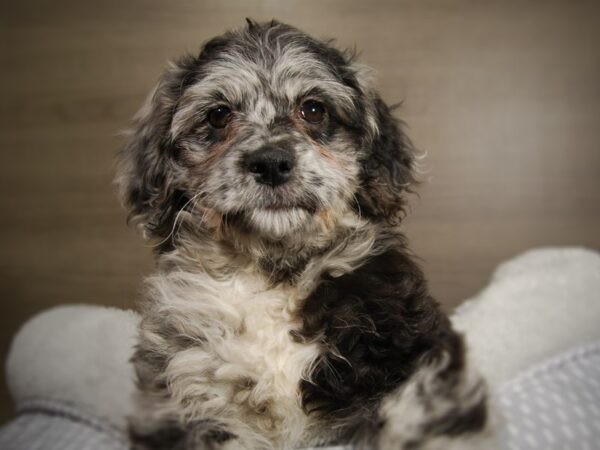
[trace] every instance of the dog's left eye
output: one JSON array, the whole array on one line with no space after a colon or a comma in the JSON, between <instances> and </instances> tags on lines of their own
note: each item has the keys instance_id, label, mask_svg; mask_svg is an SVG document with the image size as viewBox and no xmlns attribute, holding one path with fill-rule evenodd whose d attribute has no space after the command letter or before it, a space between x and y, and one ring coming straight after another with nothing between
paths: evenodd
<instances>
[{"instance_id":1,"label":"dog's left eye","mask_svg":"<svg viewBox=\"0 0 600 450\"><path fill-rule=\"evenodd\" d=\"M308 122L312 124L318 124L324 121L326 111L325 106L321 103L317 101L313 100L307 100L301 105L300 109L300 113L303 119Z\"/></svg>"},{"instance_id":2,"label":"dog's left eye","mask_svg":"<svg viewBox=\"0 0 600 450\"><path fill-rule=\"evenodd\" d=\"M226 106L222 105L208 111L207 119L211 126L215 128L224 128L228 123L231 117L231 109Z\"/></svg>"}]
</instances>

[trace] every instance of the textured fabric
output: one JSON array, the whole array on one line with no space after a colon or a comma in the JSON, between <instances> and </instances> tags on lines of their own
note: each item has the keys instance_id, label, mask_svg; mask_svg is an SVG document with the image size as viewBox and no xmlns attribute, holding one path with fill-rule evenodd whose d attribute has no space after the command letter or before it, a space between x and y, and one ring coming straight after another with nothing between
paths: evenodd
<instances>
[{"instance_id":1,"label":"textured fabric","mask_svg":"<svg viewBox=\"0 0 600 450\"><path fill-rule=\"evenodd\" d=\"M600 253L581 248L534 249L502 264L495 270L489 285L474 298L462 304L452 316L454 327L465 334L471 364L479 370L490 385L495 389L512 379L527 368L585 343L600 340Z\"/></svg>"},{"instance_id":2,"label":"textured fabric","mask_svg":"<svg viewBox=\"0 0 600 450\"><path fill-rule=\"evenodd\" d=\"M124 430L126 426L126 418L131 412L131 401L135 388L135 375L133 365L129 362L137 339L137 325L140 317L134 312L89 305L66 305L47 310L35 316L23 325L12 341L6 364L6 379L11 395L19 410L23 403L35 399L57 399L63 404L68 404L82 411L93 411L94 416L101 417Z\"/></svg>"},{"instance_id":3,"label":"textured fabric","mask_svg":"<svg viewBox=\"0 0 600 450\"><path fill-rule=\"evenodd\" d=\"M524 373L504 385L499 392L499 403L505 419L502 441L506 450L559 450L568 449L591 450L600 448L600 342L575 349L559 356Z\"/></svg>"},{"instance_id":4,"label":"textured fabric","mask_svg":"<svg viewBox=\"0 0 600 450\"><path fill-rule=\"evenodd\" d=\"M17 418L0 429L0 449L5 450L125 450L129 448L126 437L111 425L84 413L70 406L51 401L31 401L22 405Z\"/></svg>"}]
</instances>

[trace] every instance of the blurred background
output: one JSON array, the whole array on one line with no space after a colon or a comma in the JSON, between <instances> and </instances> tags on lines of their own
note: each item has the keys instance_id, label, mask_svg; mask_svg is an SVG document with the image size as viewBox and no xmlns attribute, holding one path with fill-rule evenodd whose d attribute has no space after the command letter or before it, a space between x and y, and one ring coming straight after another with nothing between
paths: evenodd
<instances>
[{"instance_id":1,"label":"blurred background","mask_svg":"<svg viewBox=\"0 0 600 450\"><path fill-rule=\"evenodd\" d=\"M198 53L202 42L226 29L243 25L246 16L259 20L278 18L319 37L335 37L341 47L358 47L363 61L377 69L379 91L389 103L404 102L398 113L419 151L426 152L424 183L412 200L412 212L403 226L431 282L432 291L448 311L484 287L497 263L532 247L574 245L600 249L600 1L425 0L414 1L312 0L161 1L24 0L1 3L0 20L0 355L3 361L13 334L23 322L37 312L62 303L91 303L133 308L142 277L152 270L151 252L127 225L112 185L115 153L123 141L118 136L159 76L168 59L186 52ZM0 424L13 414L4 381L0 379Z\"/></svg>"}]
</instances>

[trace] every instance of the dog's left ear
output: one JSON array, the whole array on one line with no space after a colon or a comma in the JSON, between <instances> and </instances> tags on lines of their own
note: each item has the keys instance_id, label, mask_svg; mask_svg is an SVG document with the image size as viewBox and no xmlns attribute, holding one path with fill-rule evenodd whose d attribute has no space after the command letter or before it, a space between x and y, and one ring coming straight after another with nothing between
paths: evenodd
<instances>
[{"instance_id":1,"label":"dog's left ear","mask_svg":"<svg viewBox=\"0 0 600 450\"><path fill-rule=\"evenodd\" d=\"M411 142L401 129L401 124L393 115L391 110L376 93L365 88L364 92L368 99L369 106L371 119L371 132L365 142L366 152L365 158L362 162L361 184L357 196L360 212L363 216L386 221L392 224L397 224L402 219L405 205L405 195L415 181L413 174L414 164L414 155Z\"/></svg>"}]
</instances>

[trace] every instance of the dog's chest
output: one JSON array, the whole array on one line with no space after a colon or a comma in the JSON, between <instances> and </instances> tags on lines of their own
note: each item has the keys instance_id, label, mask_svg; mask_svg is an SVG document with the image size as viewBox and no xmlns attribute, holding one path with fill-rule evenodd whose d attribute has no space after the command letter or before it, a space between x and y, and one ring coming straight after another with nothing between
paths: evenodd
<instances>
[{"instance_id":1,"label":"dog's chest","mask_svg":"<svg viewBox=\"0 0 600 450\"><path fill-rule=\"evenodd\" d=\"M261 388L269 388L273 394L288 397L296 394L299 381L307 361L315 357L314 346L297 343L291 337L290 332L300 326L299 320L289 308L293 292L282 289L266 289L262 284L251 279L241 279L232 290L222 291L224 301L234 308L238 316L237 320L230 323L234 331L221 343L212 348L221 358L224 364L238 367L246 371L248 376L259 385L265 383Z\"/></svg>"},{"instance_id":2,"label":"dog's chest","mask_svg":"<svg viewBox=\"0 0 600 450\"><path fill-rule=\"evenodd\" d=\"M299 328L300 322L290 307L294 302L294 291L282 288L270 289L258 279L246 275L227 282L220 282L207 278L195 286L202 286L189 296L194 305L193 316L187 318L203 325L198 330L202 343L184 351L181 357L186 359L170 367L181 367L188 375L171 377L171 383L182 383L176 388L194 395L195 399L189 404L193 415L201 417L240 416L246 424L277 441L283 437L289 442L300 439L308 421L301 407L299 384L311 364L319 355L317 344L304 344L296 342L290 337L290 331Z\"/></svg>"}]
</instances>

